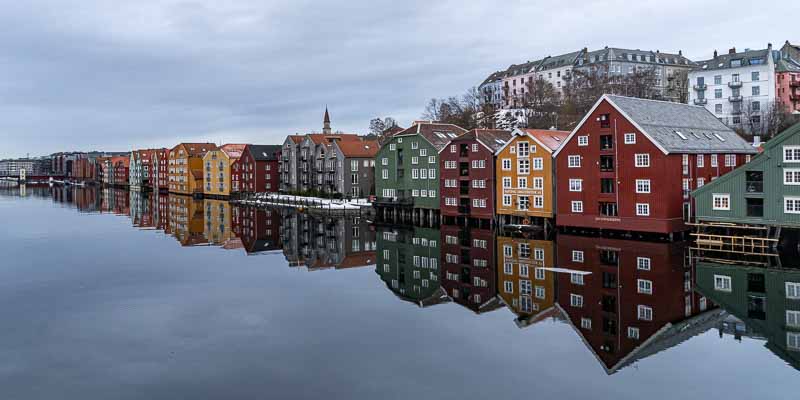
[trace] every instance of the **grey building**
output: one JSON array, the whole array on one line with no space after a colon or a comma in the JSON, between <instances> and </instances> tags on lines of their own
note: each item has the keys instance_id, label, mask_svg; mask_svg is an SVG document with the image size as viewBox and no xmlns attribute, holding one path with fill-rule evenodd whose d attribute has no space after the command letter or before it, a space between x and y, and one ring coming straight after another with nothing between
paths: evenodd
<instances>
[{"instance_id":1,"label":"grey building","mask_svg":"<svg viewBox=\"0 0 800 400\"><path fill-rule=\"evenodd\" d=\"M364 140L357 141L336 141L328 146L324 168L325 169L323 191L330 193L340 193L345 197L362 198L375 194L374 165L374 158L380 147L377 140Z\"/></svg>"}]
</instances>

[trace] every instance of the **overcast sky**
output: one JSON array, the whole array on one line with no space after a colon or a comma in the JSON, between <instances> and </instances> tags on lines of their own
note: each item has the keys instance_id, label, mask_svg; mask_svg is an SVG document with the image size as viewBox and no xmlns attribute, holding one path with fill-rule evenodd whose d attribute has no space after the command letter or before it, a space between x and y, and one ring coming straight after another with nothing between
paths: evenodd
<instances>
[{"instance_id":1,"label":"overcast sky","mask_svg":"<svg viewBox=\"0 0 800 400\"><path fill-rule=\"evenodd\" d=\"M381 1L314 2L298 0L208 1L104 1L30 0L4 3L1 13L0 58L0 158L76 150L123 150L146 147L170 147L180 141L203 140L218 142L280 143L288 133L319 131L325 104L330 108L334 130L365 133L371 117L393 116L405 127L420 115L428 98L461 94L491 72L511 64L580 49L610 46L676 52L680 49L691 59L709 58L715 48L764 48L769 41L777 48L786 40L800 42L797 1L751 3L727 1L598 1L593 3L556 1Z\"/></svg>"}]
</instances>

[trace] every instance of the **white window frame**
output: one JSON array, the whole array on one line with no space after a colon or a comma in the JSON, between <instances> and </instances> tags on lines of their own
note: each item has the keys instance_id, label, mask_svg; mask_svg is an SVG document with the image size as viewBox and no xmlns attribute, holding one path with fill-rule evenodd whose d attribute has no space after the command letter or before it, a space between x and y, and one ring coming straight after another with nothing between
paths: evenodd
<instances>
[{"instance_id":1,"label":"white window frame","mask_svg":"<svg viewBox=\"0 0 800 400\"><path fill-rule=\"evenodd\" d=\"M587 135L581 135L583 136L578 136L577 139L578 146L588 146L589 144L589 136Z\"/></svg>"},{"instance_id":2,"label":"white window frame","mask_svg":"<svg viewBox=\"0 0 800 400\"><path fill-rule=\"evenodd\" d=\"M637 279L637 293L649 295L653 295L653 283L651 280L641 279Z\"/></svg>"},{"instance_id":3,"label":"white window frame","mask_svg":"<svg viewBox=\"0 0 800 400\"><path fill-rule=\"evenodd\" d=\"M783 168L783 181L784 185L800 185L800 168ZM792 177L788 180L787 177Z\"/></svg>"},{"instance_id":4,"label":"white window frame","mask_svg":"<svg viewBox=\"0 0 800 400\"><path fill-rule=\"evenodd\" d=\"M568 168L580 168L581 166L581 159L580 155L568 155Z\"/></svg>"},{"instance_id":5,"label":"white window frame","mask_svg":"<svg viewBox=\"0 0 800 400\"><path fill-rule=\"evenodd\" d=\"M783 163L796 163L800 162L800 145L787 145L782 147L783 153ZM790 154L790 158L786 156ZM787 155L787 150L790 152Z\"/></svg>"},{"instance_id":6,"label":"white window frame","mask_svg":"<svg viewBox=\"0 0 800 400\"><path fill-rule=\"evenodd\" d=\"M650 154L648 153L636 153L635 156L635 167L640 168L646 168L650 167Z\"/></svg>"},{"instance_id":7,"label":"white window frame","mask_svg":"<svg viewBox=\"0 0 800 400\"><path fill-rule=\"evenodd\" d=\"M637 308L637 319L639 320L648 321L652 321L653 319L653 308L645 305L638 305Z\"/></svg>"},{"instance_id":8,"label":"white window frame","mask_svg":"<svg viewBox=\"0 0 800 400\"><path fill-rule=\"evenodd\" d=\"M784 213L789 214L800 214L800 197L788 196L784 196ZM789 207L790 203L794 206Z\"/></svg>"},{"instance_id":9,"label":"white window frame","mask_svg":"<svg viewBox=\"0 0 800 400\"><path fill-rule=\"evenodd\" d=\"M571 212L574 213L583 213L583 202L581 201L571 201Z\"/></svg>"},{"instance_id":10,"label":"white window frame","mask_svg":"<svg viewBox=\"0 0 800 400\"><path fill-rule=\"evenodd\" d=\"M569 179L569 191L572 192L581 192L582 190L582 179Z\"/></svg>"},{"instance_id":11,"label":"white window frame","mask_svg":"<svg viewBox=\"0 0 800 400\"><path fill-rule=\"evenodd\" d=\"M635 184L636 182L636 193L647 194L651 193L651 183L650 179L636 179Z\"/></svg>"},{"instance_id":12,"label":"white window frame","mask_svg":"<svg viewBox=\"0 0 800 400\"><path fill-rule=\"evenodd\" d=\"M637 257L637 270L650 271L652 267L652 262L651 258L647 257Z\"/></svg>"},{"instance_id":13,"label":"white window frame","mask_svg":"<svg viewBox=\"0 0 800 400\"><path fill-rule=\"evenodd\" d=\"M724 193L712 193L712 210L729 211L730 209L730 194ZM718 198L720 200L720 204L718 207L717 202ZM722 202L724 199L724 205Z\"/></svg>"},{"instance_id":14,"label":"white window frame","mask_svg":"<svg viewBox=\"0 0 800 400\"><path fill-rule=\"evenodd\" d=\"M636 203L636 215L639 216L649 216L650 214L650 207L649 203Z\"/></svg>"},{"instance_id":15,"label":"white window frame","mask_svg":"<svg viewBox=\"0 0 800 400\"><path fill-rule=\"evenodd\" d=\"M636 134L634 133L625 133L624 136L624 144L635 144L636 142Z\"/></svg>"},{"instance_id":16,"label":"white window frame","mask_svg":"<svg viewBox=\"0 0 800 400\"><path fill-rule=\"evenodd\" d=\"M729 275L714 274L714 290L719 291L728 292L732 292L732 279Z\"/></svg>"},{"instance_id":17,"label":"white window frame","mask_svg":"<svg viewBox=\"0 0 800 400\"><path fill-rule=\"evenodd\" d=\"M512 167L511 159L507 158L505 158L501 160L501 169L504 171L511 171Z\"/></svg>"},{"instance_id":18,"label":"white window frame","mask_svg":"<svg viewBox=\"0 0 800 400\"><path fill-rule=\"evenodd\" d=\"M584 252L580 250L572 250L571 255L571 260L572 262L583 263L585 259L584 256Z\"/></svg>"}]
</instances>

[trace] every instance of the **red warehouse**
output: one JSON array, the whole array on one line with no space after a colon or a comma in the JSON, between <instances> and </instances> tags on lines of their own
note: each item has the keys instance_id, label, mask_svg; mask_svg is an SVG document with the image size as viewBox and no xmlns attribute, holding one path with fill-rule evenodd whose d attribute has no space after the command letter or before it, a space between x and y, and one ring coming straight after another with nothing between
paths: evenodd
<instances>
[{"instance_id":1,"label":"red warehouse","mask_svg":"<svg viewBox=\"0 0 800 400\"><path fill-rule=\"evenodd\" d=\"M692 215L690 191L746 162L757 151L703 107L667 102L608 95L604 95L569 135L565 143L555 154L557 182L557 225L563 230L580 227L596 230L610 230L634 232L647 232L665 235L685 231L687 227L684 222Z\"/></svg>"},{"instance_id":2,"label":"red warehouse","mask_svg":"<svg viewBox=\"0 0 800 400\"><path fill-rule=\"evenodd\" d=\"M440 209L446 223L465 224L470 221L478 226L491 227L496 207L495 168L495 152L511 139L511 132L502 130L474 129L454 139L440 150Z\"/></svg>"},{"instance_id":3,"label":"red warehouse","mask_svg":"<svg viewBox=\"0 0 800 400\"><path fill-rule=\"evenodd\" d=\"M169 176L168 171L169 153L169 149L162 148L152 150L151 156L153 166L153 170L151 175L152 179L152 189L155 191L168 191L169 187Z\"/></svg>"},{"instance_id":4,"label":"red warehouse","mask_svg":"<svg viewBox=\"0 0 800 400\"><path fill-rule=\"evenodd\" d=\"M260 193L265 192L277 192L279 188L279 177L278 164L280 156L281 145L257 145L247 144L241 157L232 164L231 172L232 192Z\"/></svg>"}]
</instances>

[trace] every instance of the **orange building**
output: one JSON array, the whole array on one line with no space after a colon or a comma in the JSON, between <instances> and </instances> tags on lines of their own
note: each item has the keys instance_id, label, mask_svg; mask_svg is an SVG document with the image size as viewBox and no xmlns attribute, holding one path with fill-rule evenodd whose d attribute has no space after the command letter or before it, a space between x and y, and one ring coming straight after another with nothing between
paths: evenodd
<instances>
[{"instance_id":1,"label":"orange building","mask_svg":"<svg viewBox=\"0 0 800 400\"><path fill-rule=\"evenodd\" d=\"M212 143L181 143L171 149L169 153L169 192L173 193L189 195L203 194L203 158L207 152L218 149L216 145Z\"/></svg>"},{"instance_id":2,"label":"orange building","mask_svg":"<svg viewBox=\"0 0 800 400\"><path fill-rule=\"evenodd\" d=\"M550 315L554 315L554 306L556 297L555 288L555 273L545 269L555 267L555 247L553 241L511 237L497 236L497 291L502 300L518 317L515 321L520 328L528 326Z\"/></svg>"},{"instance_id":3,"label":"orange building","mask_svg":"<svg viewBox=\"0 0 800 400\"><path fill-rule=\"evenodd\" d=\"M552 156L570 133L566 131L527 129L515 129L510 140L496 152L496 161L497 213L501 224L522 224L543 223L554 218L555 212L554 200L555 186L554 164Z\"/></svg>"}]
</instances>

